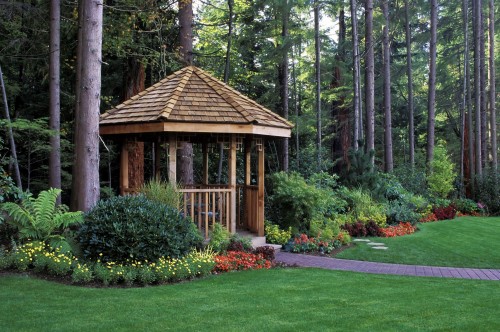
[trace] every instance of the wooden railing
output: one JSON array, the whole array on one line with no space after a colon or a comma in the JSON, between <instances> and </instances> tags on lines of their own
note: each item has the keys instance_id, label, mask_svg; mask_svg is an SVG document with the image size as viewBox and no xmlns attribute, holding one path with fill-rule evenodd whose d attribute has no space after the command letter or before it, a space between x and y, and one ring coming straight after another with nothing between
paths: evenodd
<instances>
[{"instance_id":1,"label":"wooden railing","mask_svg":"<svg viewBox=\"0 0 500 332\"><path fill-rule=\"evenodd\" d=\"M182 194L182 200L181 207L184 214L192 219L207 239L209 235L209 230L213 229L214 223L219 223L231 232L231 190L227 186L213 185L203 186L191 186L187 188L183 188L179 190Z\"/></svg>"}]
</instances>

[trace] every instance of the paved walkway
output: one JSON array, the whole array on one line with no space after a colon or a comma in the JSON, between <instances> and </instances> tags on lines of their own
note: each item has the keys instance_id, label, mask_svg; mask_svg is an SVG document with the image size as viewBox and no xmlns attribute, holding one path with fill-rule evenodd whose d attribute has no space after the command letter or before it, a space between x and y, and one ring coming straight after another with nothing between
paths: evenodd
<instances>
[{"instance_id":1,"label":"paved walkway","mask_svg":"<svg viewBox=\"0 0 500 332\"><path fill-rule=\"evenodd\" d=\"M291 265L295 265L303 267L314 267L333 270L342 270L368 273L416 276L471 279L492 280L500 280L500 270L492 269L459 268L445 267L438 267L411 265L381 263L340 259L283 252L276 252L276 260Z\"/></svg>"}]
</instances>

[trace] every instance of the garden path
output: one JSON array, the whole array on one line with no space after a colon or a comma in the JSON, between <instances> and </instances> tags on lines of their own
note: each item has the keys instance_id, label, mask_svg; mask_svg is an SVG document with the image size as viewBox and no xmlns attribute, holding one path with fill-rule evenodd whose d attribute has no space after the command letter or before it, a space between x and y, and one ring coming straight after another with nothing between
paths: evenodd
<instances>
[{"instance_id":1,"label":"garden path","mask_svg":"<svg viewBox=\"0 0 500 332\"><path fill-rule=\"evenodd\" d=\"M333 270L340 270L379 274L385 274L434 277L471 279L490 280L500 280L500 270L496 269L460 268L411 265L383 263L338 259L334 258L299 254L283 252L276 252L276 261L282 262L291 265L295 265L303 267L314 267Z\"/></svg>"}]
</instances>

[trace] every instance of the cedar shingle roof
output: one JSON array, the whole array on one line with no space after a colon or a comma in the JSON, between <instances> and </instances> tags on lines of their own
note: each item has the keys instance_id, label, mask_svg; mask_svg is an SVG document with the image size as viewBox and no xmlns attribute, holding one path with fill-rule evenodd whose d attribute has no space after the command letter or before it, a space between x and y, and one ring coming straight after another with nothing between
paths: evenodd
<instances>
[{"instance_id":1,"label":"cedar shingle roof","mask_svg":"<svg viewBox=\"0 0 500 332\"><path fill-rule=\"evenodd\" d=\"M273 112L260 105L197 67L189 66L172 74L140 93L121 104L101 115L100 120L101 127L134 124L157 123L181 123L206 124L230 124L269 127L290 130L293 125Z\"/></svg>"}]
</instances>

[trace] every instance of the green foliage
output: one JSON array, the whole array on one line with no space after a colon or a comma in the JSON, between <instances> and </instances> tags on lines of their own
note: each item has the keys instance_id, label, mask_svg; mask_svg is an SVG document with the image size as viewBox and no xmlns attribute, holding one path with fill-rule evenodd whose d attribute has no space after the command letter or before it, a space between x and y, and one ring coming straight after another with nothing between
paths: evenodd
<instances>
[{"instance_id":1,"label":"green foliage","mask_svg":"<svg viewBox=\"0 0 500 332\"><path fill-rule=\"evenodd\" d=\"M369 193L361 188L353 189L341 188L338 192L348 204L348 214L352 216L351 221L366 223L370 221L373 221L380 226L384 227L386 220L385 207L381 204L374 201Z\"/></svg>"},{"instance_id":2,"label":"green foliage","mask_svg":"<svg viewBox=\"0 0 500 332\"><path fill-rule=\"evenodd\" d=\"M318 187L314 184L308 183L302 176L294 172L288 174L281 172L273 174L270 178L272 183L272 188L268 197L270 205L267 211L271 222L278 225L283 229L290 227L295 227L301 231L305 231L309 230L311 221L315 219L329 218L344 210L346 202L335 196L333 190L327 186L323 187ZM317 182L317 178L313 180Z\"/></svg>"},{"instance_id":3,"label":"green foliage","mask_svg":"<svg viewBox=\"0 0 500 332\"><path fill-rule=\"evenodd\" d=\"M388 202L386 207L387 209L387 223L390 224L396 225L402 222L410 222L413 226L420 220L421 215L412 208L410 204L408 204L403 200L398 200L396 201L392 201Z\"/></svg>"},{"instance_id":4,"label":"green foliage","mask_svg":"<svg viewBox=\"0 0 500 332\"><path fill-rule=\"evenodd\" d=\"M215 252L223 252L227 247L229 243L231 236L230 232L224 227L220 224L219 223L215 223L212 230L210 234L210 238L209 245Z\"/></svg>"},{"instance_id":5,"label":"green foliage","mask_svg":"<svg viewBox=\"0 0 500 332\"><path fill-rule=\"evenodd\" d=\"M485 205L486 211L491 214L496 215L500 214L500 174L497 170L496 172L492 169L485 169L481 177L476 177L477 189L477 198L479 202Z\"/></svg>"},{"instance_id":6,"label":"green foliage","mask_svg":"<svg viewBox=\"0 0 500 332\"><path fill-rule=\"evenodd\" d=\"M441 146L436 146L434 153L434 158L431 162L430 166L431 170L429 176L428 174L427 179L429 190L432 194L440 198L447 198L450 193L454 189L453 182L457 174L454 170L454 166L447 154L445 147Z\"/></svg>"},{"instance_id":7,"label":"green foliage","mask_svg":"<svg viewBox=\"0 0 500 332\"><path fill-rule=\"evenodd\" d=\"M458 211L464 214L470 214L479 213L480 209L475 201L467 198L460 198L452 200L452 204L456 209Z\"/></svg>"},{"instance_id":8,"label":"green foliage","mask_svg":"<svg viewBox=\"0 0 500 332\"><path fill-rule=\"evenodd\" d=\"M56 198L62 193L60 189L51 188L50 190L40 192L37 198L33 198L31 194L27 194L27 197L18 204L8 202L1 205L1 209L7 212L10 216L9 223L18 229L20 240L29 240L27 239L46 241L53 247L62 247L64 251L69 251L70 247L63 233L69 227L73 225L79 224L83 221L81 212L68 212L67 206L63 205L56 205Z\"/></svg>"},{"instance_id":9,"label":"green foliage","mask_svg":"<svg viewBox=\"0 0 500 332\"><path fill-rule=\"evenodd\" d=\"M81 226L77 234L83 255L87 259L96 260L100 258L104 261L124 262L128 259L154 261L161 257L181 257L188 253L191 248L201 246L201 235L194 225L189 219L185 218L176 210L163 204L152 201L141 195L135 196L119 196L105 201L101 201L90 211L84 215L85 223Z\"/></svg>"},{"instance_id":10,"label":"green foliage","mask_svg":"<svg viewBox=\"0 0 500 332\"><path fill-rule=\"evenodd\" d=\"M426 197L429 196L428 188L426 180L425 170L423 168L413 167L408 164L403 164L396 168L395 168L393 173L401 185L409 192Z\"/></svg>"},{"instance_id":11,"label":"green foliage","mask_svg":"<svg viewBox=\"0 0 500 332\"><path fill-rule=\"evenodd\" d=\"M284 245L289 241L292 236L292 230L290 226L287 230L281 230L278 225L271 224L270 222L266 221L265 226L266 241L267 243Z\"/></svg>"},{"instance_id":12,"label":"green foliage","mask_svg":"<svg viewBox=\"0 0 500 332\"><path fill-rule=\"evenodd\" d=\"M314 237L318 238L319 240L326 241L331 241L337 238L340 232L340 226L335 220L329 219L324 218L320 220L313 220L311 223L309 234Z\"/></svg>"},{"instance_id":13,"label":"green foliage","mask_svg":"<svg viewBox=\"0 0 500 332\"><path fill-rule=\"evenodd\" d=\"M343 184L349 187L361 187L370 190L374 190L378 186L379 176L371 161L374 156L374 151L367 152L366 154L361 146L358 150L349 150L349 159L351 163L350 167L345 169L342 179L343 179Z\"/></svg>"},{"instance_id":14,"label":"green foliage","mask_svg":"<svg viewBox=\"0 0 500 332\"><path fill-rule=\"evenodd\" d=\"M175 184L154 179L149 181L143 185L140 191L142 193L150 200L158 202L179 210L181 201L182 195Z\"/></svg>"}]
</instances>

